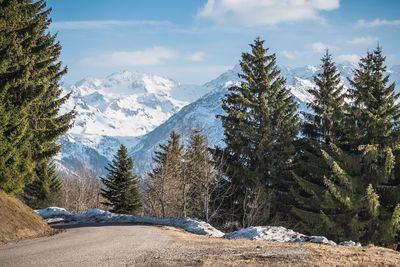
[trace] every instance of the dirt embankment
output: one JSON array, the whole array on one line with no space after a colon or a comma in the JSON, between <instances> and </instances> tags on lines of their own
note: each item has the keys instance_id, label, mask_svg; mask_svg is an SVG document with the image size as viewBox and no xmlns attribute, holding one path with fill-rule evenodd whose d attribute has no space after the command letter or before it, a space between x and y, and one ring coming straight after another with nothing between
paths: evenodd
<instances>
[{"instance_id":1,"label":"dirt embankment","mask_svg":"<svg viewBox=\"0 0 400 267\"><path fill-rule=\"evenodd\" d=\"M29 238L47 235L52 233L53 231L42 218L37 215L33 210L16 198L8 195L2 191L0 191L0 244L5 243L12 241Z\"/></svg>"},{"instance_id":2,"label":"dirt embankment","mask_svg":"<svg viewBox=\"0 0 400 267\"><path fill-rule=\"evenodd\" d=\"M264 241L244 240L229 240L221 238L212 238L187 234L181 230L168 227L162 227L166 230L174 237L174 241L169 244L168 248L162 248L147 255L143 260L145 266L262 266L302 266L306 267L313 266L354 266L367 267L386 266L395 267L400 266L400 253L390 249L375 246L357 247L347 247L308 243L284 243Z\"/></svg>"}]
</instances>

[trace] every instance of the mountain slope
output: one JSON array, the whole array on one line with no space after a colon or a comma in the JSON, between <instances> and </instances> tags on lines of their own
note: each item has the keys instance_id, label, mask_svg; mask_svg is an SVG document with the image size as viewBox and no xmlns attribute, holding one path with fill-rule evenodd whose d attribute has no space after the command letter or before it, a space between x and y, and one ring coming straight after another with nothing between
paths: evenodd
<instances>
[{"instance_id":1,"label":"mountain slope","mask_svg":"<svg viewBox=\"0 0 400 267\"><path fill-rule=\"evenodd\" d=\"M77 126L67 135L60 140L64 146L62 154L57 159L62 169L74 171L85 166L97 170L102 169L115 153L120 144L125 144L134 158L137 170L143 174L151 167L151 158L158 145L167 139L171 131L176 131L184 136L188 135L191 128L196 127L201 129L208 137L210 146L223 145L223 131L221 124L215 115L222 114L221 101L227 90L232 84L239 82L238 73L241 68L237 65L232 69L222 74L215 79L201 86L185 86L168 79L152 75L123 72L119 74L114 74L103 80L85 80L72 87L74 97L71 103L81 107L77 108L79 114L76 122ZM314 87L313 76L320 72L320 67L306 66L298 68L281 68L282 75L286 78L287 86L300 105L300 110L306 110L306 103L312 99L307 90ZM342 82L347 88L348 84L347 78L352 75L353 66L338 64L338 68L341 73ZM389 72L393 81L400 82L400 66L393 66ZM99 95L108 101L96 101L92 99ZM148 82L145 77L156 77L152 83ZM118 113L114 113L110 111L115 109L116 102ZM121 117L114 121L116 114ZM139 103L134 99L143 99ZM128 112L134 115L123 115ZM164 106L174 107L169 109Z\"/></svg>"}]
</instances>

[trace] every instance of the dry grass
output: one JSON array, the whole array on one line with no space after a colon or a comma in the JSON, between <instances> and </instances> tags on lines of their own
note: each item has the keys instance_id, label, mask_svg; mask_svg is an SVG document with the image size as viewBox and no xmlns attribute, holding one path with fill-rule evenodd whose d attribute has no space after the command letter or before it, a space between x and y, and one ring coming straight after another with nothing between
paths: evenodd
<instances>
[{"instance_id":1,"label":"dry grass","mask_svg":"<svg viewBox=\"0 0 400 267\"><path fill-rule=\"evenodd\" d=\"M0 243L6 243L12 241L41 236L47 235L53 233L53 231L42 218L38 216L35 212L16 198L8 195L0 190Z\"/></svg>"},{"instance_id":2,"label":"dry grass","mask_svg":"<svg viewBox=\"0 0 400 267\"><path fill-rule=\"evenodd\" d=\"M175 240L169 248L157 252L156 255L149 255L147 261L150 265L185 266L400 266L400 253L393 250L374 246L362 247L344 247L306 243L301 244L297 243L282 243L262 241L236 240L230 240L193 235L173 228L162 227L173 234Z\"/></svg>"}]
</instances>

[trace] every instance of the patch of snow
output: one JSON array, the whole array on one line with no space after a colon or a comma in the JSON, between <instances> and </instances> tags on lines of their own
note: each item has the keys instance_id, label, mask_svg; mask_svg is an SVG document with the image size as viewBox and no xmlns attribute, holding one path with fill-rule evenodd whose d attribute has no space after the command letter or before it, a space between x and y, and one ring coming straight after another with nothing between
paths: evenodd
<instances>
[{"instance_id":1,"label":"patch of snow","mask_svg":"<svg viewBox=\"0 0 400 267\"><path fill-rule=\"evenodd\" d=\"M244 228L238 231L232 232L225 235L224 237L228 239L241 239L258 240L262 240L280 242L293 242L302 238L306 236L296 232L290 229L278 226L258 226L256 227L252 227Z\"/></svg>"},{"instance_id":2,"label":"patch of snow","mask_svg":"<svg viewBox=\"0 0 400 267\"><path fill-rule=\"evenodd\" d=\"M279 242L297 242L301 243L305 242L309 242L321 244L336 245L336 243L330 240L323 236L308 236L280 226L258 226L256 227L250 227L241 229L241 230L225 234L224 238L231 239L238 239L259 240Z\"/></svg>"},{"instance_id":3,"label":"patch of snow","mask_svg":"<svg viewBox=\"0 0 400 267\"><path fill-rule=\"evenodd\" d=\"M63 208L55 207L49 207L47 208L36 210L35 211L38 215L45 219L61 217L69 217L73 214L72 213Z\"/></svg>"},{"instance_id":4,"label":"patch of snow","mask_svg":"<svg viewBox=\"0 0 400 267\"><path fill-rule=\"evenodd\" d=\"M180 228L192 233L200 235L206 235L216 237L222 237L224 233L216 229L206 222L190 218L160 218L149 216L137 216L133 215L117 214L99 209L91 209L86 212L71 213L61 208L52 207L35 211L45 219L51 219L57 217L66 219L63 222L74 223L134 223L149 224L170 226Z\"/></svg>"},{"instance_id":5,"label":"patch of snow","mask_svg":"<svg viewBox=\"0 0 400 267\"><path fill-rule=\"evenodd\" d=\"M191 218L161 218L149 216L140 216L124 214L117 214L96 208L83 212L74 213L58 207L50 207L34 211L49 222L56 223L72 224L83 223L125 223L148 224L169 226L183 229L191 233L199 235L206 235L214 237L222 237L228 239L236 239L259 240L278 242L290 242L301 243L308 242L331 245L338 245L334 242L323 236L308 236L280 226L260 226L244 228L240 230L226 234L203 221ZM361 246L361 244L353 241L344 241L337 244L341 246ZM58 221L54 218L63 218L63 221Z\"/></svg>"}]
</instances>

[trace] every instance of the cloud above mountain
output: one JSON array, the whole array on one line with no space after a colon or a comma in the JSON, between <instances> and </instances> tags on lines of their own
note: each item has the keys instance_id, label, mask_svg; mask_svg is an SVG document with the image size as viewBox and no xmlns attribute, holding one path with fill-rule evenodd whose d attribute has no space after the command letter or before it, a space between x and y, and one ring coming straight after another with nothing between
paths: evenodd
<instances>
[{"instance_id":1,"label":"cloud above mountain","mask_svg":"<svg viewBox=\"0 0 400 267\"><path fill-rule=\"evenodd\" d=\"M355 26L357 28L369 28L387 26L395 26L399 27L400 25L400 19L390 20L377 18L373 20L358 20Z\"/></svg>"},{"instance_id":2,"label":"cloud above mountain","mask_svg":"<svg viewBox=\"0 0 400 267\"><path fill-rule=\"evenodd\" d=\"M143 66L156 65L163 64L170 60L177 58L177 51L171 48L160 46L154 46L156 47L147 48L142 50L124 51L117 51L109 53L97 55L97 56L83 58L80 63L87 66L107 66L116 67L139 66Z\"/></svg>"},{"instance_id":3,"label":"cloud above mountain","mask_svg":"<svg viewBox=\"0 0 400 267\"><path fill-rule=\"evenodd\" d=\"M280 23L301 21L306 20L323 20L320 14L321 11L328 11L337 9L340 5L340 0L312 0L306 1L284 0L248 0L244 1L240 0L209 0L197 14L197 18L207 19L215 22L221 24L237 25L249 27L256 26L275 25Z\"/></svg>"}]
</instances>

